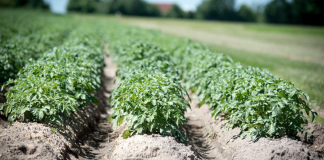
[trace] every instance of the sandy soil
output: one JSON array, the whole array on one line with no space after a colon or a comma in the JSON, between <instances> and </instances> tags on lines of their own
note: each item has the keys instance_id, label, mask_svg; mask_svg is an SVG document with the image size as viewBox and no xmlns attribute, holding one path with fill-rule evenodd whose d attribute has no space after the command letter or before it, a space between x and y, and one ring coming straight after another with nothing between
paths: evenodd
<instances>
[{"instance_id":1,"label":"sandy soil","mask_svg":"<svg viewBox=\"0 0 324 160\"><path fill-rule=\"evenodd\" d=\"M310 124L307 126L305 127L311 131L312 135L307 137L307 139L304 139L304 136L301 135L301 139L305 142L307 143L308 147L311 151L314 151L320 153L323 158L324 156L324 126L321 124L318 123L314 124Z\"/></svg>"},{"instance_id":2,"label":"sandy soil","mask_svg":"<svg viewBox=\"0 0 324 160\"><path fill-rule=\"evenodd\" d=\"M4 129L0 134L0 159L64 159L69 158L69 153L76 153L70 149L74 146L79 137L86 133L91 127L95 125L99 116L99 106L92 105L83 109L71 116L72 117L62 128L58 128L57 131L54 131L52 126L44 124L36 123L27 123L15 122L11 125Z\"/></svg>"},{"instance_id":3,"label":"sandy soil","mask_svg":"<svg viewBox=\"0 0 324 160\"><path fill-rule=\"evenodd\" d=\"M188 125L187 123L184 127L186 131L188 138L189 143L192 145L194 150L200 158L205 159L216 159L220 160L231 159L231 154L229 153L224 152L224 148L217 143L216 139L217 133L212 127L210 123L214 121L211 116L209 109L201 108L197 107L198 102L195 98L194 100L194 95L188 91L188 92L191 98L192 96L192 100L190 104L191 106L191 110L187 110L187 111L185 115L188 120Z\"/></svg>"},{"instance_id":4,"label":"sandy soil","mask_svg":"<svg viewBox=\"0 0 324 160\"><path fill-rule=\"evenodd\" d=\"M114 84L114 79L116 78L116 74L117 69L116 65L112 62L111 58L105 55L105 65L103 73L104 73L102 78L104 94L102 96L101 100L106 102L105 106L100 114L100 119L98 124L89 132L80 138L80 139L73 148L76 152L76 156L71 155L72 159L107 159L108 153L109 148L111 143L116 139L117 139L120 133L123 128L119 128L119 130L115 131L112 128L112 124L109 122L107 120L112 111L108 103L107 105L108 100L113 88L117 87L118 81ZM105 53L109 53L108 46L105 46Z\"/></svg>"},{"instance_id":5,"label":"sandy soil","mask_svg":"<svg viewBox=\"0 0 324 160\"><path fill-rule=\"evenodd\" d=\"M183 144L176 141L175 138L166 136L166 138L160 135L154 134L152 135L136 135L126 139L118 138L115 142L115 149L111 153L108 159L115 160L137 159L160 160L172 160L176 159L181 160L191 160L198 159L195 154L191 149L191 146L186 146Z\"/></svg>"}]
</instances>

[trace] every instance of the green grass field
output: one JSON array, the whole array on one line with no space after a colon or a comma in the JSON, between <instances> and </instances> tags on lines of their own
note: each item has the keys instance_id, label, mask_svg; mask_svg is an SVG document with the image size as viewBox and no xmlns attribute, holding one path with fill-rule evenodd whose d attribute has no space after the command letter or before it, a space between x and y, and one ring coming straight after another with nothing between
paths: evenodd
<instances>
[{"instance_id":1,"label":"green grass field","mask_svg":"<svg viewBox=\"0 0 324 160\"><path fill-rule=\"evenodd\" d=\"M294 82L297 87L307 92L311 96L312 107L319 111L320 115L324 117L323 110L324 112L324 28L317 27L274 25L243 23L208 21L175 20L165 19L158 19L131 17L121 17L116 19L120 22L145 28L156 29L166 33L187 38L201 42L208 45L214 51L230 55L236 61L245 65L249 65L268 69L275 75L287 80Z\"/></svg>"}]
</instances>

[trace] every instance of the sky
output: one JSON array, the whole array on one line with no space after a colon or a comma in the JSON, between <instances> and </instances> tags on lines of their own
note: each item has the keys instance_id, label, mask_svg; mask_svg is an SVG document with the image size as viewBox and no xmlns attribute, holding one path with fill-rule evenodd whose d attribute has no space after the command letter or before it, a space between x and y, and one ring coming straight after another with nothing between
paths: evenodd
<instances>
[{"instance_id":1,"label":"sky","mask_svg":"<svg viewBox=\"0 0 324 160\"><path fill-rule=\"evenodd\" d=\"M66 8L68 1L69 0L43 0L49 4L52 12L62 14L66 13Z\"/></svg>"},{"instance_id":2,"label":"sky","mask_svg":"<svg viewBox=\"0 0 324 160\"><path fill-rule=\"evenodd\" d=\"M151 3L168 3L172 4L174 3L179 5L182 9L187 11L190 10L195 10L196 8L203 0L144 0ZM48 2L53 12L62 14L66 13L66 8L68 1L69 0L46 0L44 1ZM252 6L268 4L267 3L272 0L236 0L236 8L237 8L243 4L246 4Z\"/></svg>"}]
</instances>

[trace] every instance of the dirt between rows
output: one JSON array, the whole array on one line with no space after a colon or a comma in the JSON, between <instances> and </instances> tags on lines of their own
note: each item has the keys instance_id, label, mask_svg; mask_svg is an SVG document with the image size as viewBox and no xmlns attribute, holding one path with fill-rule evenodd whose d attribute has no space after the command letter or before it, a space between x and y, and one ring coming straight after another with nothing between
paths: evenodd
<instances>
[{"instance_id":1,"label":"dirt between rows","mask_svg":"<svg viewBox=\"0 0 324 160\"><path fill-rule=\"evenodd\" d=\"M226 131L225 126L227 122L220 117L215 120L211 116L211 112L206 104L199 108L197 106L198 102L194 95L190 94L192 98L190 111L189 109L185 115L189 122L182 128L187 135L188 145L178 142L175 138L153 134L154 135L135 135L125 139L121 138L121 133L126 129L125 124L113 131L111 122L106 121L112 112L107 100L112 90L117 84L113 82L115 78L115 73L117 69L109 57L105 57L105 64L104 73L102 77L102 85L100 90L96 95L99 105L91 105L81 110L70 119L63 128L59 128L56 132L52 130L52 126L36 123L26 123L16 122L10 126L6 126L6 121L0 121L0 124L4 126L0 133L0 159L100 159L123 160L138 160L142 159L157 160L171 160L176 159L183 160L206 159L241 159L245 160L276 159L323 159L324 147L324 129L323 125L317 124L311 124L307 126L313 134L306 139L297 140L285 137L278 139L262 138L255 142L251 142L249 139L233 138L241 132L238 128Z\"/></svg>"}]
</instances>

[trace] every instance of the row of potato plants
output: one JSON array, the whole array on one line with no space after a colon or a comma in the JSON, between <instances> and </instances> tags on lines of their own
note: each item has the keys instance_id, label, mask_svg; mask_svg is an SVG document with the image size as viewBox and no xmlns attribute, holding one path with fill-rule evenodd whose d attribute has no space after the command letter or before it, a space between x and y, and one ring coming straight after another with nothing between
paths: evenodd
<instances>
[{"instance_id":1,"label":"row of potato plants","mask_svg":"<svg viewBox=\"0 0 324 160\"><path fill-rule=\"evenodd\" d=\"M261 137L271 137L273 138L285 136L291 136L296 137L299 132L308 132L302 127L309 122L305 115L310 116L312 122L317 113L309 107L309 98L307 94L295 87L293 83L284 80L274 76L267 70L249 66L243 66L235 62L228 56L210 51L207 47L189 40L166 35L157 31L147 30L119 25L115 25L114 28L119 28L120 32L115 30L111 37L122 37L125 39L132 39L135 41L145 41L158 46L167 51L160 57L170 57L175 69L179 71L181 79L187 88L195 92L198 96L200 101L200 105L207 103L211 109L213 117L222 116L228 120L227 128L239 127L241 130L240 137L251 137L253 140Z\"/></svg>"},{"instance_id":2,"label":"row of potato plants","mask_svg":"<svg viewBox=\"0 0 324 160\"><path fill-rule=\"evenodd\" d=\"M186 137L180 128L188 121L184 116L185 112L190 106L184 97L188 97L187 92L181 87L179 74L175 69L174 65L168 56L160 49L158 47L151 44L139 41L135 42L130 40L120 38L118 41L111 41L110 45L111 53L119 68L117 75L121 80L117 88L113 90L111 98L111 104L114 109L113 113L109 118L113 123L113 127L115 128L124 122L127 124L128 128L125 133L125 137L135 133L157 133L162 135L173 136L186 143Z\"/></svg>"},{"instance_id":3,"label":"row of potato plants","mask_svg":"<svg viewBox=\"0 0 324 160\"><path fill-rule=\"evenodd\" d=\"M17 121L30 121L55 124L60 125L72 113L92 102L96 102L94 97L94 93L100 86L100 80L103 64L103 59L100 39L97 37L98 33L84 23L69 34L62 45L47 52L40 58L36 61L26 64L19 72L16 79L7 81L2 88L8 85L13 85L5 95L8 101L0 106L0 110L4 110L9 122Z\"/></svg>"},{"instance_id":4,"label":"row of potato plants","mask_svg":"<svg viewBox=\"0 0 324 160\"><path fill-rule=\"evenodd\" d=\"M2 84L11 78L15 78L20 70L27 64L31 61L39 58L43 56L43 54L53 48L54 46L61 45L62 41L66 38L74 25L73 21L66 21L66 19L59 18L55 16L51 15L43 16L38 15L32 12L23 14L19 14L10 12L2 11L0 14L1 19L0 24L0 84ZM33 18L33 23L29 22ZM61 25L63 23L66 25Z\"/></svg>"}]
</instances>

